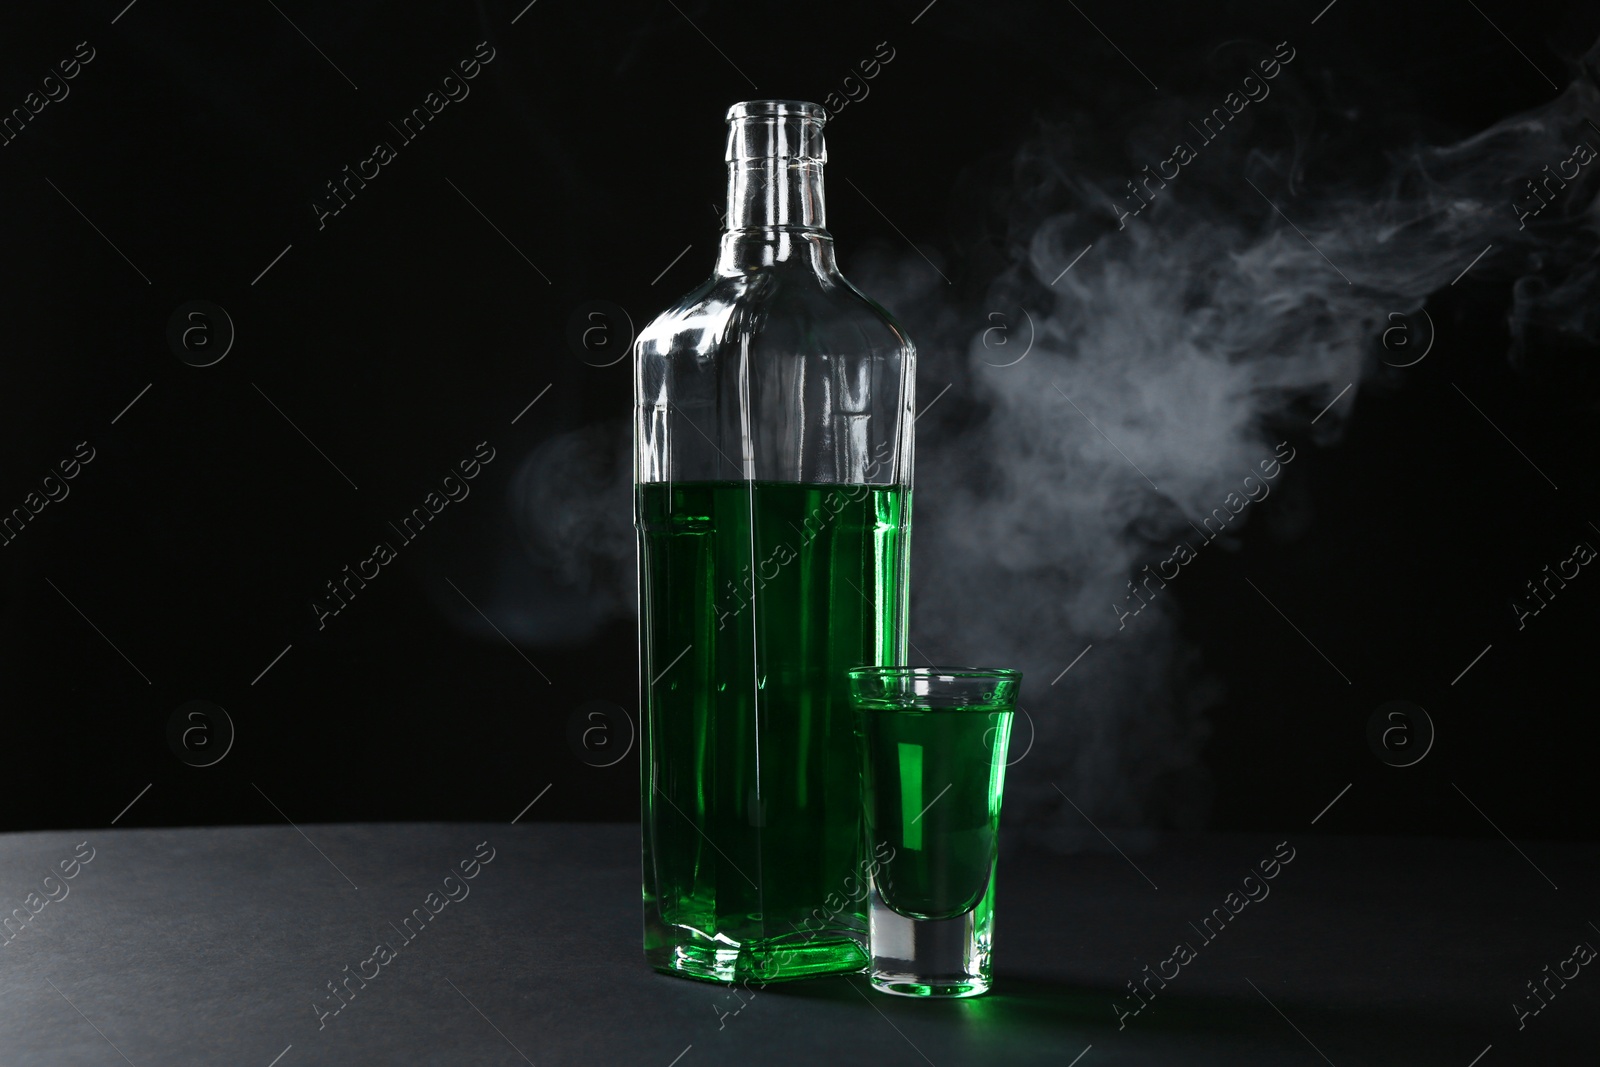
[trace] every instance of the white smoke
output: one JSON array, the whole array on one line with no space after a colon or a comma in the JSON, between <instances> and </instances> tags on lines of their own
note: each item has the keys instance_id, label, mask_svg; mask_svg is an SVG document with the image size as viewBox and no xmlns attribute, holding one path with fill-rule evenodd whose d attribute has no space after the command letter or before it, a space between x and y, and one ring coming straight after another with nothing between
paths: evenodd
<instances>
[{"instance_id":1,"label":"white smoke","mask_svg":"<svg viewBox=\"0 0 1600 1067\"><path fill-rule=\"evenodd\" d=\"M1396 313L1413 313L1473 262L1473 279L1511 279L1514 357L1532 332L1594 342L1599 323L1594 192L1600 165L1589 168L1535 221L1522 229L1511 202L1526 199L1525 182L1585 139L1600 147L1584 116L1600 117L1591 52L1589 70L1556 100L1448 148L1418 148L1390 161L1386 180L1363 188L1340 187L1339 161L1310 143L1263 146L1252 129L1228 130L1198 163L1119 230L1113 205L1133 168L1085 164L1108 153L1054 128L1019 153L1002 268L978 308L961 301L919 255L849 259L851 279L908 323L921 357L913 554L912 659L1021 667L1026 677L1013 755L1033 746L1009 771L1006 824L1062 848L1101 843L1064 797L1131 848L1141 829L1202 826L1208 814L1209 784L1199 759L1218 688L1178 631L1172 590L1127 619L1129 580L1171 554L1179 539L1207 543L1195 530L1283 442L1331 444L1378 362L1377 340ZM632 562L611 558L627 539L626 422L549 446L526 466L543 506L532 520L556 570L607 577L613 604L631 605ZM1271 499L1249 505L1227 532L1272 508L1306 521L1292 461L1278 472ZM578 534L610 523L622 534L553 536L580 516ZM1227 552L1236 544L1225 534L1202 551ZM1313 428L1308 421L1353 384Z\"/></svg>"}]
</instances>

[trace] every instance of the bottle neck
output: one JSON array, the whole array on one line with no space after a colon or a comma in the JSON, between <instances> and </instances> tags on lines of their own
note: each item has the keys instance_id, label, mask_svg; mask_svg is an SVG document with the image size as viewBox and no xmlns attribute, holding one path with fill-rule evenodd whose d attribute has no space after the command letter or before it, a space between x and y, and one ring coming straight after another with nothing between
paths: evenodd
<instances>
[{"instance_id":1,"label":"bottle neck","mask_svg":"<svg viewBox=\"0 0 1600 1067\"><path fill-rule=\"evenodd\" d=\"M834 273L833 244L826 227L823 169L826 157L822 134L825 113L814 105L775 103L740 105L730 112L727 151L727 205L718 263L718 273L739 273L789 262L809 262L818 273Z\"/></svg>"},{"instance_id":2,"label":"bottle neck","mask_svg":"<svg viewBox=\"0 0 1600 1067\"><path fill-rule=\"evenodd\" d=\"M718 258L718 273L739 273L790 262L809 262L820 274L836 271L832 237L826 226L822 160L779 157L728 162L728 205Z\"/></svg>"},{"instance_id":3,"label":"bottle neck","mask_svg":"<svg viewBox=\"0 0 1600 1067\"><path fill-rule=\"evenodd\" d=\"M826 231L823 159L778 156L752 159L735 159L728 162L726 230L781 229L808 229Z\"/></svg>"}]
</instances>

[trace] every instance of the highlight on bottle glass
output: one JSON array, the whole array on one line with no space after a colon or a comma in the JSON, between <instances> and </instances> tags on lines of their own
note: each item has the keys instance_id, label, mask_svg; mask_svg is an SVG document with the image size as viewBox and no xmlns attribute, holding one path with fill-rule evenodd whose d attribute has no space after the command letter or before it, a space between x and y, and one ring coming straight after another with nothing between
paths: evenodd
<instances>
[{"instance_id":1,"label":"highlight on bottle glass","mask_svg":"<svg viewBox=\"0 0 1600 1067\"><path fill-rule=\"evenodd\" d=\"M860 760L866 849L882 857L872 870L868 900L871 984L882 992L920 997L967 997L990 989L997 836L1009 736L1021 679L1021 672L1006 669L890 666L857 668L848 672Z\"/></svg>"}]
</instances>

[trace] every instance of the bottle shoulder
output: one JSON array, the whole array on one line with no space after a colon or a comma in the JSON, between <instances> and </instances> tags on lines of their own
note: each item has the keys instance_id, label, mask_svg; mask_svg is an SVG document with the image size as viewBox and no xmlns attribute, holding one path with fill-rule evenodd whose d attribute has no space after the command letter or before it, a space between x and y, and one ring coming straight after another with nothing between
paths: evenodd
<instances>
[{"instance_id":1,"label":"bottle shoulder","mask_svg":"<svg viewBox=\"0 0 1600 1067\"><path fill-rule=\"evenodd\" d=\"M724 350L776 348L789 355L853 354L913 357L914 345L904 328L890 313L837 272L822 273L777 264L732 274L714 274L640 329L635 345L636 355L643 360L693 353L702 358L713 358Z\"/></svg>"}]
</instances>

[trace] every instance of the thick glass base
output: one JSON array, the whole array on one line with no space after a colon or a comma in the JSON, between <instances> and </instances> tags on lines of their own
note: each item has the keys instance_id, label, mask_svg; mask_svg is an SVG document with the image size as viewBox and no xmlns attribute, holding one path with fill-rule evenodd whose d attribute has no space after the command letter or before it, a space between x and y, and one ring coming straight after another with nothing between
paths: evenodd
<instances>
[{"instance_id":1,"label":"thick glass base","mask_svg":"<svg viewBox=\"0 0 1600 1067\"><path fill-rule=\"evenodd\" d=\"M870 979L872 986L882 992L904 996L938 998L955 998L977 996L989 991L989 984L981 979L971 979L952 982L928 982L919 980L910 975L897 975L880 972L872 975Z\"/></svg>"},{"instance_id":2,"label":"thick glass base","mask_svg":"<svg viewBox=\"0 0 1600 1067\"><path fill-rule=\"evenodd\" d=\"M904 996L957 998L979 995L989 990L991 983L990 945L992 924L992 884L972 910L949 919L912 919L889 908L875 886L869 900L869 918L872 953L870 981L880 991Z\"/></svg>"},{"instance_id":3,"label":"thick glass base","mask_svg":"<svg viewBox=\"0 0 1600 1067\"><path fill-rule=\"evenodd\" d=\"M862 972L869 963L868 954L859 942L849 938L783 943L776 941L758 941L738 947L711 944L684 934L677 943L649 948L646 952L647 961L658 972L685 978L722 983L759 983L778 982L836 973Z\"/></svg>"}]
</instances>

